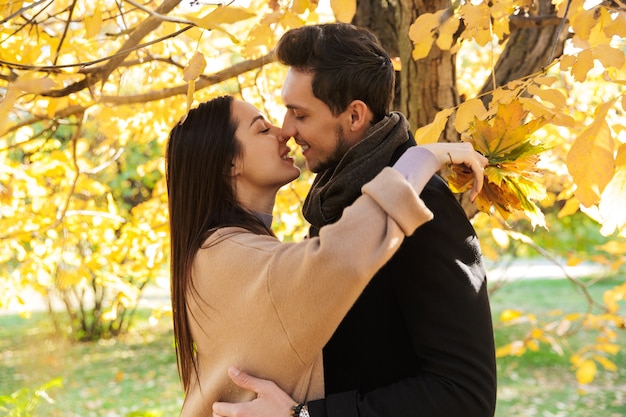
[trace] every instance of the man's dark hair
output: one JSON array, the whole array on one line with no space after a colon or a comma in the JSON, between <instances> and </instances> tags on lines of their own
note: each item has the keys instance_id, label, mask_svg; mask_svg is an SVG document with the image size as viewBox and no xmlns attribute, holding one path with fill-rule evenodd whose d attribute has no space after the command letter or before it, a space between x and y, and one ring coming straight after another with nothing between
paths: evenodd
<instances>
[{"instance_id":1,"label":"man's dark hair","mask_svg":"<svg viewBox=\"0 0 626 417\"><path fill-rule=\"evenodd\" d=\"M344 111L352 100L362 100L374 114L375 123L389 113L394 94L395 72L390 58L374 34L366 29L343 23L333 23L306 26L287 31L281 38L276 48L276 56L278 61L299 71L314 73L312 84L313 94L327 105L333 114L337 115Z\"/></svg>"}]
</instances>

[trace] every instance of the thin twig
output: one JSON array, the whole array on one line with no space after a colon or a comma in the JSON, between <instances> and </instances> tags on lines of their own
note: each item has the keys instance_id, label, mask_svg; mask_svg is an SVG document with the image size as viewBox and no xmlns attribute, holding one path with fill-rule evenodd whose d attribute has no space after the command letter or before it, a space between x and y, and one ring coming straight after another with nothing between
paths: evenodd
<instances>
[{"instance_id":1,"label":"thin twig","mask_svg":"<svg viewBox=\"0 0 626 417\"><path fill-rule=\"evenodd\" d=\"M564 15L557 29L550 54L546 65L549 65L552 61L556 48L558 44L558 40L561 32L563 28L564 24L567 19L567 17L572 0L568 0L567 3Z\"/></svg>"}]
</instances>

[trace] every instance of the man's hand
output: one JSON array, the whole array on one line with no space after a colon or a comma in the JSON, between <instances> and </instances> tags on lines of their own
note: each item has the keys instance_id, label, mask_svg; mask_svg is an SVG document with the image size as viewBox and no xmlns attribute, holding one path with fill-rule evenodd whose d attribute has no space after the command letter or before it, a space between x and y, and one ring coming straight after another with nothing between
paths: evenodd
<instances>
[{"instance_id":1,"label":"man's hand","mask_svg":"<svg viewBox=\"0 0 626 417\"><path fill-rule=\"evenodd\" d=\"M451 168L452 164L464 165L473 171L474 183L470 193L470 199L473 203L483 187L484 177L484 169L488 163L488 159L474 149L473 145L468 142L461 142L459 143L435 143L420 145L421 148L426 148L434 154L440 161L442 167Z\"/></svg>"},{"instance_id":2,"label":"man's hand","mask_svg":"<svg viewBox=\"0 0 626 417\"><path fill-rule=\"evenodd\" d=\"M229 375L233 382L240 387L256 393L258 398L249 402L239 403L215 402L212 407L213 413L213 417L289 417L292 407L297 403L292 398L277 386L274 382L254 377L232 366L229 370Z\"/></svg>"}]
</instances>

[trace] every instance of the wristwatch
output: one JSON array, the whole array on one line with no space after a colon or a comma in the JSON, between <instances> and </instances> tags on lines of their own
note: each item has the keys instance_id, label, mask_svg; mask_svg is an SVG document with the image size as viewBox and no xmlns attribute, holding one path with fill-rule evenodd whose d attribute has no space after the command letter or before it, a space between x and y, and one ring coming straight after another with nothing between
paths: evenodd
<instances>
[{"instance_id":1,"label":"wristwatch","mask_svg":"<svg viewBox=\"0 0 626 417\"><path fill-rule=\"evenodd\" d=\"M310 417L310 414L309 414L307 405L304 403L299 403L292 407L291 417Z\"/></svg>"}]
</instances>

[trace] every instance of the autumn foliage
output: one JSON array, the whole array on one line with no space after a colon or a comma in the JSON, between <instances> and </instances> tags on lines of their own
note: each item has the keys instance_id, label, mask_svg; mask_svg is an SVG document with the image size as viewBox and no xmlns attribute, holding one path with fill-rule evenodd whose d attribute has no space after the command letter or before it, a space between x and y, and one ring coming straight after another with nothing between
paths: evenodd
<instances>
[{"instance_id":1,"label":"autumn foliage","mask_svg":"<svg viewBox=\"0 0 626 417\"><path fill-rule=\"evenodd\" d=\"M200 101L226 93L238 95L265 110L277 124L283 115L279 97L284 68L273 62L271 51L280 35L289 28L324 21L350 21L357 11L356 1L330 1L330 8L322 8L316 0L250 0L245 7L192 1L71 1L29 2L1 1L0 7L0 308L22 303L27 288L43 295L51 311L64 307L75 334L82 339L112 336L125 330L146 284L158 282L167 287L168 273L167 193L163 176L163 146L170 128ZM490 90L488 100L478 94L476 79L488 78L515 25L537 21L531 1L498 0L491 2L455 2L436 12L419 14L407 35L413 47L413 60L425 59L435 47L458 55L457 87L464 100L455 107L442 109L428 124L413 127L419 143L438 141L444 129L452 126L460 140L469 141L489 159L484 191L476 202L480 212L474 219L476 226L489 229L503 248L510 239L533 245L531 237L514 229L517 222L528 220L533 227L548 228L543 212L555 209L562 218L581 211L595 219L601 232L615 240L601 248L606 256L594 258L617 272L626 260L626 136L624 113L626 109L626 11L621 2L554 1L554 18L568 37L562 56L546 56L544 69ZM499 354L517 355L544 345L557 350L565 328L575 321L601 330L601 338L571 358L580 384L592 382L597 365L612 371L611 357L617 350L615 332L624 328L623 303L626 287L622 285L607 293L590 311L541 324L529 314L511 310L501 319L505 322L529 321L533 326L524 339L500 348ZM301 180L284 189L277 202L275 231L283 240L301 240L307 227L298 211L311 177L304 174ZM446 175L454 191L461 193L468 187L467 174L458 168ZM571 264L582 260L569 256Z\"/></svg>"}]
</instances>

